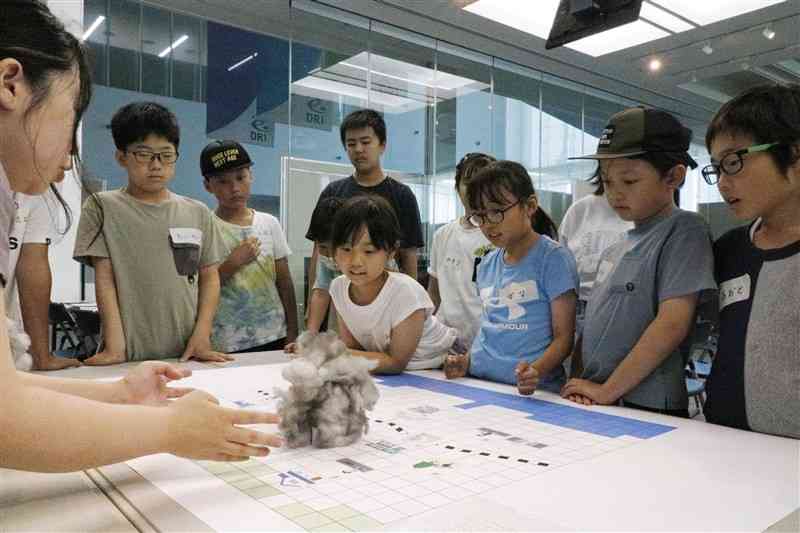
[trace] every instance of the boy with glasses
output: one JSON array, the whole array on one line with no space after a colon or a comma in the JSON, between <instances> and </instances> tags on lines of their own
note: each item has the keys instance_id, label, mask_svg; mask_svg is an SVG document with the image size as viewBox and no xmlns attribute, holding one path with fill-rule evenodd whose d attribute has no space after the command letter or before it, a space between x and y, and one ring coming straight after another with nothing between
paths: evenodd
<instances>
[{"instance_id":1,"label":"boy with glasses","mask_svg":"<svg viewBox=\"0 0 800 533\"><path fill-rule=\"evenodd\" d=\"M221 240L210 211L204 204L172 193L167 187L175 174L180 135L176 117L167 109L157 103L132 103L118 110L110 123L117 151L114 158L127 173L128 185L122 189L94 194L84 204L77 233L74 255L75 259L94 267L97 302L101 318L103 342L100 352L84 362L91 365L105 365L134 360L159 359L176 357L223 362L232 358L212 350L210 339L213 319L219 299L220 284L217 266L222 257Z\"/></svg>"},{"instance_id":2,"label":"boy with glasses","mask_svg":"<svg viewBox=\"0 0 800 533\"><path fill-rule=\"evenodd\" d=\"M713 119L706 135L706 145L711 155L711 164L702 170L708 184L715 184L736 218L751 223L730 231L714 243L715 275L720 288L719 309L719 345L707 386L708 398L704 411L708 422L800 439L800 85L769 85L750 89L724 105Z\"/></svg>"}]
</instances>

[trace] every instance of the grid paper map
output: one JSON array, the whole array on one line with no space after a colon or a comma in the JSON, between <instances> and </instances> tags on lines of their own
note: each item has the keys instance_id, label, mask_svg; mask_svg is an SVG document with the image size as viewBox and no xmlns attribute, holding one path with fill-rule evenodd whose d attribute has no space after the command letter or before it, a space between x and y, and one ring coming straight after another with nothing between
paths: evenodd
<instances>
[{"instance_id":1,"label":"grid paper map","mask_svg":"<svg viewBox=\"0 0 800 533\"><path fill-rule=\"evenodd\" d=\"M235 488L242 497L260 503L269 517L273 512L305 531L355 531L375 529L563 466L622 449L674 430L669 426L596 412L546 401L408 373L376 378L381 395L375 410L369 413L370 431L357 443L345 448L317 449L312 447L273 450L269 457L252 459L243 463L197 462L207 474ZM220 399L246 409L275 410L277 401L271 389L227 391Z\"/></svg>"}]
</instances>

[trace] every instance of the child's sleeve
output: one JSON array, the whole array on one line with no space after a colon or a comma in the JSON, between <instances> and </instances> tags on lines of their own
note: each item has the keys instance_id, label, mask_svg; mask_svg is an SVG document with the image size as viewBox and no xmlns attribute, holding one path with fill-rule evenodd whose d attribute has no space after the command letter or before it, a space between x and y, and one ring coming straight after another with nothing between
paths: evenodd
<instances>
[{"instance_id":1,"label":"child's sleeve","mask_svg":"<svg viewBox=\"0 0 800 533\"><path fill-rule=\"evenodd\" d=\"M35 197L30 203L30 210L29 221L25 228L25 232L23 236L23 244L49 244L52 239L52 231L49 211L45 202L42 197Z\"/></svg>"},{"instance_id":2,"label":"child's sleeve","mask_svg":"<svg viewBox=\"0 0 800 533\"><path fill-rule=\"evenodd\" d=\"M544 269L544 276L543 283L545 295L548 301L552 301L571 290L577 293L580 283L575 260L572 254L565 246L561 245L553 250L547 257Z\"/></svg>"},{"instance_id":3,"label":"child's sleeve","mask_svg":"<svg viewBox=\"0 0 800 533\"><path fill-rule=\"evenodd\" d=\"M433 311L434 305L427 292L417 281L403 274L400 275L408 279L399 280L403 284L399 284L393 292L393 297L389 299L392 314L391 319L391 329L397 326L417 310L422 309L426 310L426 315Z\"/></svg>"},{"instance_id":4,"label":"child's sleeve","mask_svg":"<svg viewBox=\"0 0 800 533\"><path fill-rule=\"evenodd\" d=\"M279 259L285 258L291 254L291 251L288 245L285 235L279 222L275 217L270 217L271 232L273 237L273 241L275 245L274 256L276 260Z\"/></svg>"},{"instance_id":5,"label":"child's sleeve","mask_svg":"<svg viewBox=\"0 0 800 533\"><path fill-rule=\"evenodd\" d=\"M80 218L76 234L76 239L73 254L74 259L84 264L92 266L91 259L95 257L102 258L106 258L110 257L103 231L103 215L99 197L92 195L83 204Z\"/></svg>"},{"instance_id":6,"label":"child's sleeve","mask_svg":"<svg viewBox=\"0 0 800 533\"><path fill-rule=\"evenodd\" d=\"M225 257L225 252L220 228L214 221L210 210L205 205L202 214L202 227L203 235L201 255L201 267L206 267L215 264L221 263Z\"/></svg>"},{"instance_id":7,"label":"child's sleeve","mask_svg":"<svg viewBox=\"0 0 800 533\"><path fill-rule=\"evenodd\" d=\"M676 227L663 246L657 265L657 273L656 286L658 302L682 296L716 289L716 284L714 278L714 263L711 232L704 223L695 222L688 226Z\"/></svg>"}]
</instances>

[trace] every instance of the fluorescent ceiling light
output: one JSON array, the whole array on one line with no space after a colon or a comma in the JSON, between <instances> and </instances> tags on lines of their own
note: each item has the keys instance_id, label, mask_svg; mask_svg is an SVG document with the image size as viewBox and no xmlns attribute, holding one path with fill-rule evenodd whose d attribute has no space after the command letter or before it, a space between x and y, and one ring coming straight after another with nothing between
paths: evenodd
<instances>
[{"instance_id":1,"label":"fluorescent ceiling light","mask_svg":"<svg viewBox=\"0 0 800 533\"><path fill-rule=\"evenodd\" d=\"M354 105L362 105L368 99L371 105L382 106L385 112L400 113L409 111L471 92L488 89L488 85L473 80L366 52L363 52L317 71L292 84L292 91L303 96L335 100L341 96ZM370 91L367 90L367 74L368 70L370 75Z\"/></svg>"},{"instance_id":2,"label":"fluorescent ceiling light","mask_svg":"<svg viewBox=\"0 0 800 533\"><path fill-rule=\"evenodd\" d=\"M228 67L227 71L229 72L243 65L258 56L258 52L256 52L252 54L243 59L236 63Z\"/></svg>"},{"instance_id":3,"label":"fluorescent ceiling light","mask_svg":"<svg viewBox=\"0 0 800 533\"><path fill-rule=\"evenodd\" d=\"M337 81L320 78L312 75L292 83L292 92L303 96L328 100L338 100L341 96L347 104L362 107L368 100L372 106L384 108L383 110L396 113L409 111L425 107L426 103L408 98L374 91L369 95L366 88Z\"/></svg>"},{"instance_id":4,"label":"fluorescent ceiling light","mask_svg":"<svg viewBox=\"0 0 800 533\"><path fill-rule=\"evenodd\" d=\"M160 53L158 55L159 58L163 58L168 55L171 51L175 49L189 39L188 35L184 35L179 38L171 45L166 48Z\"/></svg>"},{"instance_id":5,"label":"fluorescent ceiling light","mask_svg":"<svg viewBox=\"0 0 800 533\"><path fill-rule=\"evenodd\" d=\"M648 2L643 2L640 14L640 17L660 26L675 33L686 31L697 27Z\"/></svg>"},{"instance_id":6,"label":"fluorescent ceiling light","mask_svg":"<svg viewBox=\"0 0 800 533\"><path fill-rule=\"evenodd\" d=\"M785 0L738 0L734 1L726 0L657 0L658 4L671 11L675 12L699 25L706 25L770 6L782 3Z\"/></svg>"},{"instance_id":7,"label":"fluorescent ceiling light","mask_svg":"<svg viewBox=\"0 0 800 533\"><path fill-rule=\"evenodd\" d=\"M588 55L595 57L614 52L662 38L670 35L670 34L642 20L639 20L587 37L565 46Z\"/></svg>"},{"instance_id":8,"label":"fluorescent ceiling light","mask_svg":"<svg viewBox=\"0 0 800 533\"><path fill-rule=\"evenodd\" d=\"M464 10L547 40L560 0L536 0L534 9L532 0L479 0L464 8Z\"/></svg>"},{"instance_id":9,"label":"fluorescent ceiling light","mask_svg":"<svg viewBox=\"0 0 800 533\"><path fill-rule=\"evenodd\" d=\"M87 40L93 33L105 20L105 16L99 15L95 20L89 28L85 32L81 38L82 42Z\"/></svg>"},{"instance_id":10,"label":"fluorescent ceiling light","mask_svg":"<svg viewBox=\"0 0 800 533\"><path fill-rule=\"evenodd\" d=\"M362 52L329 68L333 69L338 66L347 67L361 71L371 71L373 81L382 79L398 81L403 83L394 85L402 88L404 83L427 89L435 89L439 91L456 91L477 84L482 86L479 90L489 87L472 80L432 69L366 52Z\"/></svg>"}]
</instances>

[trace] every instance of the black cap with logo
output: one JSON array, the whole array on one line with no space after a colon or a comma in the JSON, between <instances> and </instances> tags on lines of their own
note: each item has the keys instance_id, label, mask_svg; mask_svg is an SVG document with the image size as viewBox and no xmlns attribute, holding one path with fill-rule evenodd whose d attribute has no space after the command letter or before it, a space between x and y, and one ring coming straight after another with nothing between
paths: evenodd
<instances>
[{"instance_id":1,"label":"black cap with logo","mask_svg":"<svg viewBox=\"0 0 800 533\"><path fill-rule=\"evenodd\" d=\"M232 140L222 140L220 141L213 141L206 146L201 153L200 160L201 173L205 177L246 166L252 166L252 161L248 153L241 144Z\"/></svg>"},{"instance_id":2,"label":"black cap with logo","mask_svg":"<svg viewBox=\"0 0 800 533\"><path fill-rule=\"evenodd\" d=\"M691 168L697 168L697 163L688 153L692 135L691 129L685 127L671 114L660 110L637 107L624 110L612 116L608 124L603 131L595 154L573 157L568 159L593 159L597 160L632 157L653 152L670 153L675 155Z\"/></svg>"}]
</instances>

